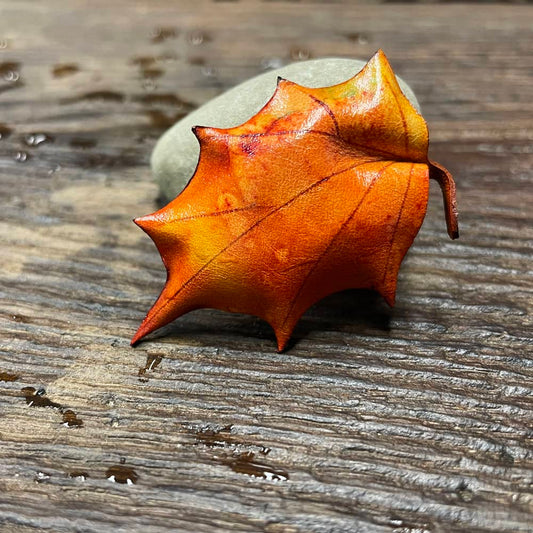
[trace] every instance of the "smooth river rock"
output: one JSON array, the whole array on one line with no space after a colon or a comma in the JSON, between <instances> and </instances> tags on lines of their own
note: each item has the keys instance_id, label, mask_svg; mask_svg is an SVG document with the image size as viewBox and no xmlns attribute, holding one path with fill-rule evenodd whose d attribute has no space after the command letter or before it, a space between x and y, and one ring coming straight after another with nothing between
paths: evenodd
<instances>
[{"instance_id":1,"label":"smooth river rock","mask_svg":"<svg viewBox=\"0 0 533 533\"><path fill-rule=\"evenodd\" d=\"M240 84L208 102L179 121L162 135L155 147L151 157L151 166L156 180L159 185L161 196L167 200L173 199L186 185L194 173L199 155L199 144L191 130L194 125L224 128L237 126L246 121L260 110L272 96L276 87L278 76L308 87L323 87L340 83L352 77L366 65L365 61L343 58L324 58L295 63L263 73ZM421 111L413 91L402 79L398 78L401 89L417 110Z\"/></svg>"}]
</instances>

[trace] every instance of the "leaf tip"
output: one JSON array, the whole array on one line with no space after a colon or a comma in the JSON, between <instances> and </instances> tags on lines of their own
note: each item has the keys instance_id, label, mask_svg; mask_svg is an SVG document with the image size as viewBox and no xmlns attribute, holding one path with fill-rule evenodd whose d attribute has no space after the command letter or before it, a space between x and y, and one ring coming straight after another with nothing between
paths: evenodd
<instances>
[{"instance_id":1,"label":"leaf tip","mask_svg":"<svg viewBox=\"0 0 533 533\"><path fill-rule=\"evenodd\" d=\"M132 347L137 345L143 338L165 324L165 322L160 319L158 321L158 311L161 309L158 307L159 299L150 310L135 333L130 342L130 344Z\"/></svg>"},{"instance_id":2,"label":"leaf tip","mask_svg":"<svg viewBox=\"0 0 533 533\"><path fill-rule=\"evenodd\" d=\"M158 217L155 216L155 214L152 214L141 217L137 217L132 221L146 233L150 235L151 232L161 225L161 222Z\"/></svg>"},{"instance_id":3,"label":"leaf tip","mask_svg":"<svg viewBox=\"0 0 533 533\"><path fill-rule=\"evenodd\" d=\"M282 353L286 350L289 339L289 337L281 337L277 336L277 353Z\"/></svg>"},{"instance_id":4,"label":"leaf tip","mask_svg":"<svg viewBox=\"0 0 533 533\"><path fill-rule=\"evenodd\" d=\"M192 132L199 141L201 141L205 136L205 131L206 127L196 125L191 128Z\"/></svg>"},{"instance_id":5,"label":"leaf tip","mask_svg":"<svg viewBox=\"0 0 533 533\"><path fill-rule=\"evenodd\" d=\"M377 292L382 296L388 306L392 308L395 306L396 298L397 280L398 272L396 271L393 275L389 276L387 281L384 281L381 285L376 287Z\"/></svg>"},{"instance_id":6,"label":"leaf tip","mask_svg":"<svg viewBox=\"0 0 533 533\"><path fill-rule=\"evenodd\" d=\"M143 331L143 326L141 325L130 341L130 346L135 347L145 335Z\"/></svg>"},{"instance_id":7,"label":"leaf tip","mask_svg":"<svg viewBox=\"0 0 533 533\"><path fill-rule=\"evenodd\" d=\"M209 130L211 128L203 126L197 125L196 125L191 128L192 133L198 138L196 139L200 140L200 141L208 136L208 132L205 130Z\"/></svg>"},{"instance_id":8,"label":"leaf tip","mask_svg":"<svg viewBox=\"0 0 533 533\"><path fill-rule=\"evenodd\" d=\"M295 325L289 326L285 323L270 322L275 334L277 346L277 352L280 353L284 352L286 350L292 335L294 327Z\"/></svg>"},{"instance_id":9,"label":"leaf tip","mask_svg":"<svg viewBox=\"0 0 533 533\"><path fill-rule=\"evenodd\" d=\"M212 145L215 140L218 144L222 143L223 145L226 141L224 136L227 132L227 130L217 128L202 126L196 126L192 127L192 131L200 143L201 145L210 142Z\"/></svg>"},{"instance_id":10,"label":"leaf tip","mask_svg":"<svg viewBox=\"0 0 533 533\"><path fill-rule=\"evenodd\" d=\"M387 57L383 50L384 49L379 48L373 55L368 62L367 65L374 63L384 63L388 64L389 62Z\"/></svg>"}]
</instances>

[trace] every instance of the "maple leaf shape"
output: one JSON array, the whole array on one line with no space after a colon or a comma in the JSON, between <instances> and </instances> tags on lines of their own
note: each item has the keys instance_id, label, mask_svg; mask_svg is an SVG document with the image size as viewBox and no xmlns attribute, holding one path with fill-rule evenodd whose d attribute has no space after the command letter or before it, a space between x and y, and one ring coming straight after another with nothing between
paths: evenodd
<instances>
[{"instance_id":1,"label":"maple leaf shape","mask_svg":"<svg viewBox=\"0 0 533 533\"><path fill-rule=\"evenodd\" d=\"M281 79L271 100L254 117L238 127L224 129L197 127L193 130L200 143L200 156L194 176L181 194L163 209L134 221L154 240L167 270L167 283L132 340L133 345L150 332L195 309L207 307L255 315L272 324L280 350L284 349L299 318L310 306L327 295L348 288L376 289L390 305L394 304L398 270L421 225L426 212L430 176L438 180L443 190L448 231L452 239L457 236L454 181L446 170L427 159L428 135L426 124L401 91L384 53L379 50L362 71L346 82L330 87L310 89Z\"/></svg>"}]
</instances>

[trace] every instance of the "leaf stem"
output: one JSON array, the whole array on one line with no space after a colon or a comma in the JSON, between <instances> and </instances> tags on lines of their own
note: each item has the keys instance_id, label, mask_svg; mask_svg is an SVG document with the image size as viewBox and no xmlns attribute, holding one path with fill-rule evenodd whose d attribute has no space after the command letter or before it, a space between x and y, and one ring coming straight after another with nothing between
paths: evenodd
<instances>
[{"instance_id":1,"label":"leaf stem","mask_svg":"<svg viewBox=\"0 0 533 533\"><path fill-rule=\"evenodd\" d=\"M447 232L451 239L457 239L459 236L458 221L458 215L456 201L456 187L452 176L449 171L434 161L429 161L430 178L434 179L439 183L443 196L444 205L447 228Z\"/></svg>"}]
</instances>

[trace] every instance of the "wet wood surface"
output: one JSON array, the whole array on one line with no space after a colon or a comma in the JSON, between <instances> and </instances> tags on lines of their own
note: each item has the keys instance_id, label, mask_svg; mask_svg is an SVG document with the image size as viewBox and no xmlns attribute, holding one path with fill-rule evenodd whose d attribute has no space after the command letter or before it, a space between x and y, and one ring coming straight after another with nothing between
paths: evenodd
<instances>
[{"instance_id":1,"label":"wet wood surface","mask_svg":"<svg viewBox=\"0 0 533 533\"><path fill-rule=\"evenodd\" d=\"M274 2L39 2L4 0L0 6L0 525L0 531L81 531L454 532L527 532L532 528L532 241L533 46L531 6L328 5ZM453 171L458 185L461 233L459 241L448 240L439 190L433 183L427 218L400 272L397 306L391 310L371 292L351 291L330 297L305 314L286 353L276 354L274 335L267 325L251 317L204 310L189 314L133 349L128 341L164 283L164 270L153 244L130 220L157 207L157 191L149 171L149 156L158 136L179 117L231 86L266 69L309 57L346 56L367 59L381 46L395 69L415 90L430 128L432 157Z\"/></svg>"}]
</instances>

